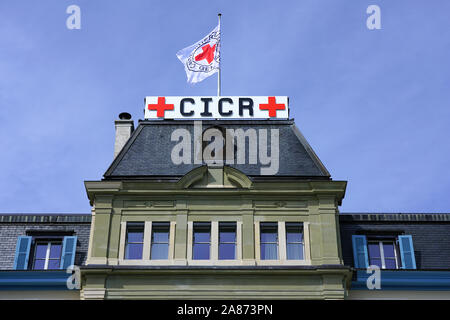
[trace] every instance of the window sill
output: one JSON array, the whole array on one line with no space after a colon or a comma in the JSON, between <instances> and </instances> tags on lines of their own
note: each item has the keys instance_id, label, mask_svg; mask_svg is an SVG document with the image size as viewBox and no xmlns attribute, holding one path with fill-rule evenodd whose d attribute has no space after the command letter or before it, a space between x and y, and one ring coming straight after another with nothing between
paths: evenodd
<instances>
[{"instance_id":1,"label":"window sill","mask_svg":"<svg viewBox=\"0 0 450 320\"><path fill-rule=\"evenodd\" d=\"M169 265L184 266L188 265L195 266L255 266L259 265L264 266L298 266L311 265L311 260L255 260L251 259L241 260L202 260L170 259L167 260L119 260L118 265L131 266L158 266ZM114 263L110 263L110 265L117 265Z\"/></svg>"},{"instance_id":2,"label":"window sill","mask_svg":"<svg viewBox=\"0 0 450 320\"><path fill-rule=\"evenodd\" d=\"M161 260L134 260L128 259L126 260L120 260L118 261L118 265L138 266L157 265L186 265L186 262L182 260L175 260L171 259Z\"/></svg>"},{"instance_id":3,"label":"window sill","mask_svg":"<svg viewBox=\"0 0 450 320\"><path fill-rule=\"evenodd\" d=\"M311 261L307 260L256 260L256 265L261 265L265 266L270 265L285 265L289 266L302 265L311 265Z\"/></svg>"}]
</instances>

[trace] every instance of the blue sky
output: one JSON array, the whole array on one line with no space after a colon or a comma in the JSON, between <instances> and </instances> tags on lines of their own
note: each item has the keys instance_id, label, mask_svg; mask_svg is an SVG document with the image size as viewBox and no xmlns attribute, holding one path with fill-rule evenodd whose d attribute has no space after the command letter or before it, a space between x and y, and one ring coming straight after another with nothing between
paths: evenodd
<instances>
[{"instance_id":1,"label":"blue sky","mask_svg":"<svg viewBox=\"0 0 450 320\"><path fill-rule=\"evenodd\" d=\"M78 0L30 1L2 0L0 4L0 205L0 212L90 212L83 181L100 179L113 159L114 121L120 112L127 111L136 119L143 119L143 98L152 95L216 95L216 75L194 86L188 85L183 66L174 55L177 51L199 40L216 26L218 12L222 12L222 95L286 95L290 97L291 115L335 180L348 180L348 186L341 212L450 212L450 58L450 2L446 0L346 1L342 0L268 1L135 1ZM73 3L81 7L81 30L68 30L66 8ZM368 30L366 8L374 3L381 8L381 30Z\"/></svg>"}]
</instances>

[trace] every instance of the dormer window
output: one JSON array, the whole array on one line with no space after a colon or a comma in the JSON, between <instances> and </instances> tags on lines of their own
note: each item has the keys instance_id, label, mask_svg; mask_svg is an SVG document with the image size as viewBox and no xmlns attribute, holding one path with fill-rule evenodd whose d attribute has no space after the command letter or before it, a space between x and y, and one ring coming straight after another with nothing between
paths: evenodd
<instances>
[{"instance_id":1,"label":"dormer window","mask_svg":"<svg viewBox=\"0 0 450 320\"><path fill-rule=\"evenodd\" d=\"M31 236L18 236L14 264L14 270L48 270L65 269L74 264L77 244L77 236L67 236L63 235L57 231L49 231L45 232L35 231L30 231ZM63 232L67 234L72 234L68 232Z\"/></svg>"},{"instance_id":2,"label":"dormer window","mask_svg":"<svg viewBox=\"0 0 450 320\"><path fill-rule=\"evenodd\" d=\"M37 270L54 270L60 268L62 247L62 241L43 241L41 240L36 242L34 250L34 257L32 267L32 269Z\"/></svg>"},{"instance_id":3,"label":"dormer window","mask_svg":"<svg viewBox=\"0 0 450 320\"><path fill-rule=\"evenodd\" d=\"M362 269L370 266L371 265L375 265L383 269L416 269L416 265L412 235L377 235L373 233L366 235L352 235L352 239L354 260L354 267Z\"/></svg>"},{"instance_id":4,"label":"dormer window","mask_svg":"<svg viewBox=\"0 0 450 320\"><path fill-rule=\"evenodd\" d=\"M368 240L368 245L369 265L376 265L383 269L396 269L400 268L400 265L398 257L398 252L395 240L370 240L370 237Z\"/></svg>"}]
</instances>

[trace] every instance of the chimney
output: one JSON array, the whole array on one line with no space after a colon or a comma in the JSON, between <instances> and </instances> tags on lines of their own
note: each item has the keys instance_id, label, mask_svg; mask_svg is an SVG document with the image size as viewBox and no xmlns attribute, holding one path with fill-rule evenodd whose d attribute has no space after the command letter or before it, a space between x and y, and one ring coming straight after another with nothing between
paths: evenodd
<instances>
[{"instance_id":1,"label":"chimney","mask_svg":"<svg viewBox=\"0 0 450 320\"><path fill-rule=\"evenodd\" d=\"M130 137L134 129L134 123L130 114L126 112L119 113L119 120L115 120L115 137L114 154L114 158L117 156Z\"/></svg>"}]
</instances>

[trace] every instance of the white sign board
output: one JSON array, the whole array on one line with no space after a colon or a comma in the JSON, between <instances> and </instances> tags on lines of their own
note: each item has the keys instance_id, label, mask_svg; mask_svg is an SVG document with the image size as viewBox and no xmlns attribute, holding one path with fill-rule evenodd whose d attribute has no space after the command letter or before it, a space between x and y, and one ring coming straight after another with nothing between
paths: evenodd
<instances>
[{"instance_id":1,"label":"white sign board","mask_svg":"<svg viewBox=\"0 0 450 320\"><path fill-rule=\"evenodd\" d=\"M145 98L145 119L289 119L288 96L259 96L247 97L225 96L201 97L176 97L172 96L162 97L151 96Z\"/></svg>"}]
</instances>

